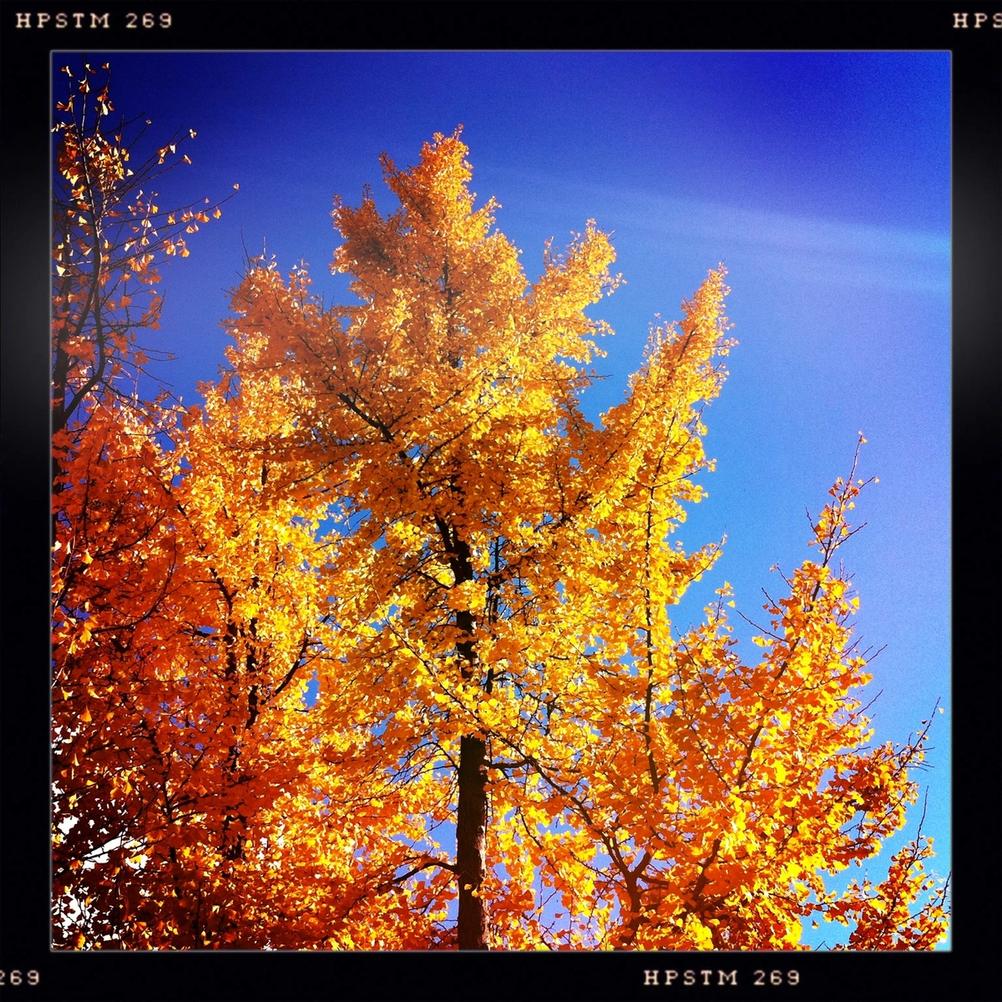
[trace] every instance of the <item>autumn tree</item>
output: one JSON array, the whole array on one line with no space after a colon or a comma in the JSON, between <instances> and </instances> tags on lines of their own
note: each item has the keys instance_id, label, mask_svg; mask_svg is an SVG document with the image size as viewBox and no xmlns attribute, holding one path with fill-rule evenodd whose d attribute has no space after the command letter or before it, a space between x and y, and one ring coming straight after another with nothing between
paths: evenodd
<instances>
[{"instance_id":1,"label":"autumn tree","mask_svg":"<svg viewBox=\"0 0 1002 1002\"><path fill-rule=\"evenodd\" d=\"M306 935L261 888L276 893L282 885L260 861L261 839L280 840L288 800L320 826L310 778L317 761L301 708L323 633L321 586L307 559L316 548L318 505L268 490L272 461L247 448L240 429L245 423L259 433L286 419L279 412L252 413L247 398L234 399L210 388L203 408L163 410L158 420L114 398L92 405L60 484L54 566L53 702L56 941L62 945L170 948L273 945L295 929L300 943ZM281 867L283 878L302 885L300 869L292 864ZM335 857L329 840L313 829L305 834Z\"/></svg>"},{"instance_id":2,"label":"autumn tree","mask_svg":"<svg viewBox=\"0 0 1002 1002\"><path fill-rule=\"evenodd\" d=\"M823 877L872 858L905 821L927 733L874 748L858 691L869 679L849 625L856 601L835 554L854 533L848 518L863 483L853 467L812 525L816 554L787 577L756 639L762 656L746 662L728 625L729 589L723 586L696 627L674 623L675 606L720 556L719 543L687 552L671 535L704 492L703 411L721 389L729 341L723 268L712 270L674 323L656 327L623 402L593 421L583 408L606 326L586 312L617 286L610 240L591 222L562 255L547 246L540 277L527 279L515 248L494 226L496 202L477 206L459 133L426 143L413 169L382 163L398 208L386 216L367 191L357 209L336 201L334 271L350 275L354 303L326 308L302 266L283 277L274 261L255 259L234 295L228 370L193 408L138 395L139 331L157 321L156 256L187 252L173 226L196 227L204 210L165 213L139 188L127 197L129 148L68 98L57 167L69 190L57 207L53 332L55 486L53 693L55 942L65 947L349 949L795 949L805 920L848 924L850 948L932 948L945 931L945 892L922 869L931 847L921 834L893 857L886 880L831 890ZM125 282L139 282L149 298L140 313ZM150 169L177 152L173 141L158 150ZM89 68L74 93L89 96Z\"/></svg>"},{"instance_id":3,"label":"autumn tree","mask_svg":"<svg viewBox=\"0 0 1002 1002\"><path fill-rule=\"evenodd\" d=\"M157 189L165 173L192 159L180 149L197 135L194 130L172 136L137 161L132 151L150 143L146 135L151 120L130 120L117 113L111 97L111 66L106 63L100 69L85 63L78 77L69 65L60 70L68 78L66 99L57 103L53 131L56 141L53 195L52 354L52 427L57 436L81 411L89 397L122 392L148 362L152 348L139 343L140 331L157 328L163 301L158 289L160 261L169 256L188 257L187 237L221 213L221 201L210 200L178 206L161 205Z\"/></svg>"},{"instance_id":4,"label":"autumn tree","mask_svg":"<svg viewBox=\"0 0 1002 1002\"><path fill-rule=\"evenodd\" d=\"M368 190L357 209L336 200L334 272L350 275L355 304L325 308L301 268L284 279L272 262L252 266L233 298L233 383L263 386L291 419L256 446L281 466L296 463L295 496L327 499L326 558L317 568L333 626L318 664L319 697L309 713L321 747L332 743L331 768L317 776L318 793L331 807L369 798L368 820L397 845L411 914L457 900L454 944L460 948L795 949L805 918L857 923L849 943L860 948L930 947L944 934L944 894L921 869L929 844L922 836L895 856L887 882L829 891L823 876L872 858L905 821L928 728L900 743L868 747L871 729L856 692L870 679L849 625L856 601L834 555L853 534L848 518L863 483L855 473L836 482L812 530L817 554L784 579L784 593L767 604L758 660L744 661L728 622L726 584L697 626L678 631L672 609L720 555L717 543L688 553L671 535L704 492L696 477L713 467L703 448L703 410L721 389L728 350L724 270L711 271L675 323L657 326L624 401L593 422L581 407L607 327L585 312L616 286L610 240L590 221L562 255L547 245L541 277L528 281L515 248L494 226L495 201L476 207L459 132L428 142L411 170L383 158L384 177L399 206L383 215ZM348 762L343 736L356 735Z\"/></svg>"},{"instance_id":5,"label":"autumn tree","mask_svg":"<svg viewBox=\"0 0 1002 1002\"><path fill-rule=\"evenodd\" d=\"M279 512L264 491L268 466L241 449L236 427L247 411L209 392L204 410L185 412L164 393L151 401L139 395L137 379L148 360L139 334L159 324L158 267L167 256L188 256L184 237L221 212L218 202L169 210L150 187L171 164L182 140L175 136L135 167L126 121L111 129L110 68L85 67L79 79L68 69L70 95L57 105L52 332L53 434L53 630L52 669L54 941L59 945L192 946L234 939L231 909L250 820L296 780L302 758L276 755L272 716L300 700L313 649L316 597L295 546L313 543L309 508L281 499Z\"/></svg>"}]
</instances>

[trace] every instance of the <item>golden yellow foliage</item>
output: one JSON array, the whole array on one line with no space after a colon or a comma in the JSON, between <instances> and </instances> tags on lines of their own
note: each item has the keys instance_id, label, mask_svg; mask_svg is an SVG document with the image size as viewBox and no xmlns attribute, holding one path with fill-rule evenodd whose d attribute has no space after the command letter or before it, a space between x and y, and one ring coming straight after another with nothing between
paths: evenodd
<instances>
[{"instance_id":1,"label":"golden yellow foliage","mask_svg":"<svg viewBox=\"0 0 1002 1002\"><path fill-rule=\"evenodd\" d=\"M720 555L716 543L688 553L670 537L703 493L695 477L713 467L703 448L703 409L720 391L729 349L724 268L711 270L676 322L656 327L623 402L592 422L581 407L606 326L587 312L617 285L611 241L590 221L562 255L547 247L541 276L530 282L514 247L495 227L495 202L476 208L466 148L457 132L426 143L415 168L382 167L399 208L383 216L368 192L356 209L336 200L334 271L350 274L356 303L328 308L311 294L309 273L255 261L233 296L231 373L205 391L205 408L153 419L116 404L95 405L66 468L58 509L56 647L57 816L99 818L98 832L71 824L57 847L63 929L85 926L90 946L170 947L604 949L799 949L803 920L854 921L853 948L931 948L943 934L946 913L921 870L924 841L898 852L884 885L830 892L823 877L870 858L903 826L925 737L869 748L870 727L856 692L870 680L850 634L855 597L831 558L852 534L847 518L861 485L839 480L813 529L817 553L791 574L749 663L741 657L727 617L731 590L725 585L699 625L679 628L673 609ZM102 843L108 861L80 866ZM86 920L69 915L86 890Z\"/></svg>"}]
</instances>

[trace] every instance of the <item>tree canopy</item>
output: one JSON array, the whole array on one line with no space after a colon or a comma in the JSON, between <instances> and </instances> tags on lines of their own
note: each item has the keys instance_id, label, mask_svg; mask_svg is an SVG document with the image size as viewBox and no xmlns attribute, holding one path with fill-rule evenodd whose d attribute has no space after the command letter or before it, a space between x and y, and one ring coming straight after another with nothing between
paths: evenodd
<instances>
[{"instance_id":1,"label":"tree canopy","mask_svg":"<svg viewBox=\"0 0 1002 1002\"><path fill-rule=\"evenodd\" d=\"M747 659L728 619L735 604L725 583L695 625L675 622L676 605L720 556L719 541L688 552L672 535L703 494L705 410L722 389L730 340L724 267L712 269L673 322L656 325L623 401L593 420L583 405L609 327L588 312L617 286L612 241L590 220L562 253L547 245L541 275L530 281L511 242L495 227L496 202L476 203L462 133L433 136L410 169L381 161L395 209L384 214L368 190L356 208L336 199L334 272L350 276L353 301L329 307L313 294L305 266L283 275L274 261L254 259L232 297L227 370L192 408L126 391L136 330L155 316L155 304L137 319L126 281L155 285L154 255L188 252L177 236L157 235L155 195L126 196L128 149L101 132L107 89L60 136L57 170L70 195L57 205L54 257L54 614L53 679L55 940L60 947L362 949L799 949L805 921L843 924L849 949L932 949L946 931L946 885L925 873L931 841L920 833L894 855L881 881L825 879L876 857L916 801L928 721L900 743L875 744L861 693L871 677L851 630L858 599L839 560L864 481L856 457L813 522L809 557L783 579ZM219 209L166 213L163 225L197 225Z\"/></svg>"}]
</instances>

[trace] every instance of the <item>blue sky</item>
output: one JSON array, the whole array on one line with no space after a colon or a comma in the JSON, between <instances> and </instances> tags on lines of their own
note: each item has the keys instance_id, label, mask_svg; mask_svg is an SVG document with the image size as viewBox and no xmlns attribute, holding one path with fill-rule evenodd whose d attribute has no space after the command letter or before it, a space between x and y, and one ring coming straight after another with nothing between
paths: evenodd
<instances>
[{"instance_id":1,"label":"blue sky","mask_svg":"<svg viewBox=\"0 0 1002 1002\"><path fill-rule=\"evenodd\" d=\"M91 53L89 62L111 61L117 109L153 119L153 139L194 127L193 166L170 174L161 187L161 204L239 191L218 220L190 241L191 258L164 267L166 308L156 344L179 356L159 372L187 402L197 401L196 382L215 375L227 339L220 325L247 251L275 254L283 270L304 258L326 299L344 298L346 286L326 271L336 241L329 215L335 192L354 205L368 182L384 207L391 206L376 159L385 150L401 165L415 162L421 142L462 123L474 170L473 191L499 199L498 226L520 247L529 277L538 273L545 239L563 244L591 218L612 235L625 285L591 312L616 328L587 408L594 416L622 397L627 374L639 365L649 323L659 313L668 319L718 261L729 268L729 310L738 342L722 395L707 412L708 448L719 470L705 481L710 497L693 511L681 537L691 546L728 534L726 553L685 608L694 618L722 579L733 582L739 607L754 618L775 562L788 571L807 555L805 507L817 512L833 479L848 470L859 429L867 435L860 475L880 477L860 498L856 514L869 525L843 551L862 601L857 627L864 646L887 647L873 664L876 740L903 739L942 701L923 784L930 792L925 831L937 839L939 873L949 870L950 620L950 68L948 52L762 53L667 52L296 53ZM76 59L56 52L53 67Z\"/></svg>"}]
</instances>

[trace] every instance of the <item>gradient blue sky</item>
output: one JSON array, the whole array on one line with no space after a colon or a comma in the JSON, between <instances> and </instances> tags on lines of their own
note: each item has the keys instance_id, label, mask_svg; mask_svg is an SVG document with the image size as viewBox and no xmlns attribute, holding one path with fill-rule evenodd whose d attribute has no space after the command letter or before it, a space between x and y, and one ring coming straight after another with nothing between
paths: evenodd
<instances>
[{"instance_id":1,"label":"gradient blue sky","mask_svg":"<svg viewBox=\"0 0 1002 1002\"><path fill-rule=\"evenodd\" d=\"M88 53L91 63L112 62L114 99L120 112L153 119L152 138L195 127L191 167L170 174L160 187L162 205L240 190L217 221L190 240L191 258L165 266L166 309L157 343L179 357L158 371L188 403L197 400L196 382L214 376L228 339L220 325L248 252L275 254L283 271L302 258L311 265L316 290L330 300L345 297L345 284L326 271L336 239L328 217L335 192L356 205L364 183L371 183L381 206L391 206L376 159L385 150L401 165L415 162L421 142L462 123L474 170L473 191L499 199L498 225L521 249L529 277L537 275L546 238L560 246L591 217L612 234L626 285L592 311L616 329L587 408L594 416L622 397L628 373L639 365L649 322L659 313L671 319L711 266L727 264L736 348L722 397L707 411L708 449L719 470L704 481L711 496L694 510L680 535L691 546L728 534L725 554L682 612L694 618L724 578L734 583L738 606L755 619L763 586L779 590L773 563L788 571L807 555L805 507L817 512L834 477L847 473L859 429L867 435L860 475L881 478L861 496L856 514L869 525L843 551L861 598L858 631L864 647L887 647L873 665L875 740L904 739L942 700L923 783L930 793L925 831L937 840L939 874L949 870L950 620L950 69L948 52L204 53ZM53 67L82 60L56 52Z\"/></svg>"}]
</instances>

